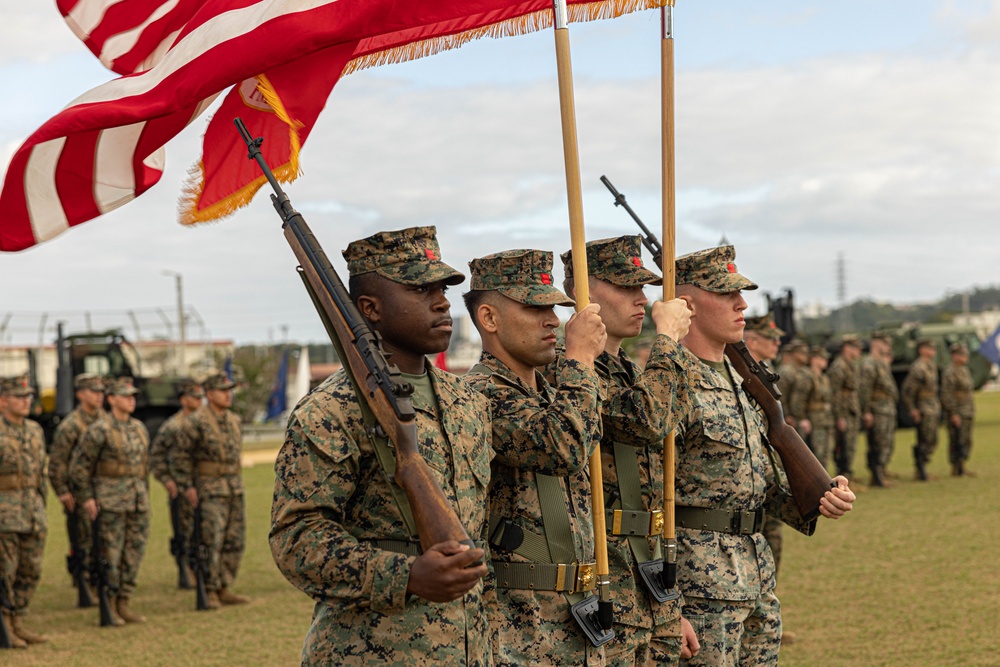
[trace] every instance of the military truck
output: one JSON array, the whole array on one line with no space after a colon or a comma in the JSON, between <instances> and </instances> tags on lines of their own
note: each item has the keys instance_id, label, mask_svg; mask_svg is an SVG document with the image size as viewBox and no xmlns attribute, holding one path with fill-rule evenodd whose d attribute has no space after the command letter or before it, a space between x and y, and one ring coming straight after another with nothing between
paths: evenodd
<instances>
[{"instance_id":1,"label":"military truck","mask_svg":"<svg viewBox=\"0 0 1000 667\"><path fill-rule=\"evenodd\" d=\"M972 326L960 326L952 324L936 323L932 324L887 324L880 327L875 331L891 335L893 356L892 373L900 387L912 364L917 358L916 343L918 339L927 338L934 342L937 352L936 360L941 373L952 363L949 348L953 343L962 343L969 349L970 355L968 366L972 376L975 389L982 387L989 379L992 365L990 361L977 352L982 343Z\"/></svg>"},{"instance_id":2,"label":"military truck","mask_svg":"<svg viewBox=\"0 0 1000 667\"><path fill-rule=\"evenodd\" d=\"M58 325L56 342L57 364L55 389L41 392L36 418L43 426L49 439L60 421L74 408L75 400L73 378L80 373L93 373L109 377L132 377L137 388L135 417L145 424L152 437L167 418L181 408L177 397L179 377L146 377L142 373L140 356L119 329L70 335L63 335L62 323Z\"/></svg>"}]
</instances>

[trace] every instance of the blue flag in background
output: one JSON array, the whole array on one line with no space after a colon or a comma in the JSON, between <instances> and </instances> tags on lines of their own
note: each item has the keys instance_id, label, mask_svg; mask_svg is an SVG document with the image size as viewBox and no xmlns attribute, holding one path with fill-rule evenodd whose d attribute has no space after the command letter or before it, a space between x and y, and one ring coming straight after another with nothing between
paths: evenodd
<instances>
[{"instance_id":1,"label":"blue flag in background","mask_svg":"<svg viewBox=\"0 0 1000 667\"><path fill-rule=\"evenodd\" d=\"M280 417L286 410L287 404L286 400L287 390L288 368L288 352L286 349L283 353L282 358L271 394L268 400L267 411L264 421L268 421Z\"/></svg>"},{"instance_id":2,"label":"blue flag in background","mask_svg":"<svg viewBox=\"0 0 1000 667\"><path fill-rule=\"evenodd\" d=\"M1000 364L1000 325L982 344L979 349L979 353L988 359L992 364Z\"/></svg>"},{"instance_id":3,"label":"blue flag in background","mask_svg":"<svg viewBox=\"0 0 1000 667\"><path fill-rule=\"evenodd\" d=\"M224 371L228 379L231 383L233 381L232 364L232 356L227 354L224 364Z\"/></svg>"}]
</instances>

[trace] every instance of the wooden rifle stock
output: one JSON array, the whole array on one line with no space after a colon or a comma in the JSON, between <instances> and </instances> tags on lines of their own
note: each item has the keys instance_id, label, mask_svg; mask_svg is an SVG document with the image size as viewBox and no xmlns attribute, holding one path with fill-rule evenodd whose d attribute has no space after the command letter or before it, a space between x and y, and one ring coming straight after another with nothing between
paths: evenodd
<instances>
[{"instance_id":1,"label":"wooden rifle stock","mask_svg":"<svg viewBox=\"0 0 1000 667\"><path fill-rule=\"evenodd\" d=\"M359 400L365 402L374 416L378 426L395 446L395 481L406 494L423 551L441 542L457 541L473 548L474 544L419 451L414 410L410 399L413 389L402 377L397 367L388 363L377 336L360 314L326 255L302 216L294 210L260 153L262 138L252 139L241 120L234 121L249 149L248 158L256 160L275 192L270 198L283 221L284 235L299 263L300 275L353 384Z\"/></svg>"},{"instance_id":2,"label":"wooden rifle stock","mask_svg":"<svg viewBox=\"0 0 1000 667\"><path fill-rule=\"evenodd\" d=\"M796 430L785 422L782 406L779 401L780 393L774 385L775 376L767 371L765 367L754 359L743 341L735 344L726 344L725 353L743 380L742 387L749 393L762 409L768 421L767 438L780 457L797 509L804 520L810 521L818 516L820 500L826 492L835 486L829 474L804 442Z\"/></svg>"}]
</instances>

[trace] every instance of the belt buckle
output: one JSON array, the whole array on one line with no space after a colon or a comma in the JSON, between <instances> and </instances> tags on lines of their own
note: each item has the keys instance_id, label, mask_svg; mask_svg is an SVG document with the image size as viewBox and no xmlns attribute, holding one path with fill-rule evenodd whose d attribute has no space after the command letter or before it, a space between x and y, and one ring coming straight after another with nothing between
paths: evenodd
<instances>
[{"instance_id":1,"label":"belt buckle","mask_svg":"<svg viewBox=\"0 0 1000 667\"><path fill-rule=\"evenodd\" d=\"M747 535L751 534L748 530L748 526L746 526L746 518L750 513L740 510L734 510L734 514L732 519L732 523L734 534L741 535ZM752 519L749 528L752 529Z\"/></svg>"},{"instance_id":2,"label":"belt buckle","mask_svg":"<svg viewBox=\"0 0 1000 667\"><path fill-rule=\"evenodd\" d=\"M665 523L665 518L663 510L652 510L650 513L650 518L649 535L652 536L662 535Z\"/></svg>"},{"instance_id":3,"label":"belt buckle","mask_svg":"<svg viewBox=\"0 0 1000 667\"><path fill-rule=\"evenodd\" d=\"M596 584L596 580L595 563L577 563L576 568L576 579L574 592L576 593L595 590Z\"/></svg>"},{"instance_id":4,"label":"belt buckle","mask_svg":"<svg viewBox=\"0 0 1000 667\"><path fill-rule=\"evenodd\" d=\"M611 535L618 535L622 534L622 528L623 510L612 510L612 520Z\"/></svg>"}]
</instances>

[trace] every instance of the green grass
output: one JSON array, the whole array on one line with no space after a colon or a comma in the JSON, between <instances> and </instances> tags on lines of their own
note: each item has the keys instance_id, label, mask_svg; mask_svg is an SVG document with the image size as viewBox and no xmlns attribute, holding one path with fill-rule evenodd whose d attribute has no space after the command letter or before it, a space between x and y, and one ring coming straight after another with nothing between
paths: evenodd
<instances>
[{"instance_id":1,"label":"green grass","mask_svg":"<svg viewBox=\"0 0 1000 667\"><path fill-rule=\"evenodd\" d=\"M977 395L979 409L971 467L979 477L956 479L949 476L944 438L929 469L940 478L932 483L913 483L911 453L914 430L900 431L891 470L900 476L895 488L861 492L854 512L838 522L822 520L815 536L809 539L787 528L779 592L786 628L797 635L797 642L782 648L782 667L844 665L855 667L975 666L1000 665L1000 501L994 488L1000 478L1000 393ZM41 586L33 604L29 627L48 633L51 642L25 651L4 651L2 663L8 665L296 665L311 615L312 601L289 585L273 565L266 541L273 476L270 465L260 465L244 470L248 494L248 548L234 590L252 596L252 604L213 612L194 612L194 593L176 590L176 570L168 553L169 519L162 487L153 484L153 531L133 605L150 619L146 625L99 629L97 610L78 610L65 568L66 539L63 517L52 498L49 504L51 525ZM861 471L865 459L863 440L854 469Z\"/></svg>"}]
</instances>

